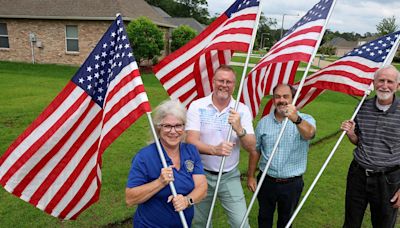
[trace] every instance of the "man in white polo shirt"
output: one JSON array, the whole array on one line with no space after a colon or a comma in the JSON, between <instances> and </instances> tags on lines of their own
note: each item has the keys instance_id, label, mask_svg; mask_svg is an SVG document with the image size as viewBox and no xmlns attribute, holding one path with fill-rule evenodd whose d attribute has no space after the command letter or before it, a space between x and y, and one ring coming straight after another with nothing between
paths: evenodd
<instances>
[{"instance_id":1,"label":"man in white polo shirt","mask_svg":"<svg viewBox=\"0 0 400 228\"><path fill-rule=\"evenodd\" d=\"M252 124L252 117L248 108L242 103L239 104L237 112L234 111L235 101L232 96L235 86L236 79L234 70L230 66L222 65L215 72L213 80L213 93L206 97L194 101L190 106L187 115L187 123L186 127L187 135L187 142L193 144L199 149L206 175L208 184L208 188L207 197L201 202L195 205L195 213L192 226L205 228L210 209L219 171L221 161L223 156L226 156L225 164L218 191L218 197L228 217L228 221L231 227L239 227L246 211L246 204L243 190L241 186L240 175L238 168L240 149L240 145L251 154L250 156L256 155L255 146L256 141ZM233 130L230 143L227 140L227 136L231 125ZM246 227L249 226L247 220Z\"/></svg>"}]
</instances>

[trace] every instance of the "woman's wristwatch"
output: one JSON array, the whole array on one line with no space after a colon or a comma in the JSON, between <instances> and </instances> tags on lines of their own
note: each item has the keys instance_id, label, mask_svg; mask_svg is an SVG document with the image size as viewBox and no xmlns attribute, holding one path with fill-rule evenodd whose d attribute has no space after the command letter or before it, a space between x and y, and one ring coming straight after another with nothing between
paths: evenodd
<instances>
[{"instance_id":1,"label":"woman's wristwatch","mask_svg":"<svg viewBox=\"0 0 400 228\"><path fill-rule=\"evenodd\" d=\"M189 207L194 205L194 202L192 198L188 196L185 197L189 205Z\"/></svg>"}]
</instances>

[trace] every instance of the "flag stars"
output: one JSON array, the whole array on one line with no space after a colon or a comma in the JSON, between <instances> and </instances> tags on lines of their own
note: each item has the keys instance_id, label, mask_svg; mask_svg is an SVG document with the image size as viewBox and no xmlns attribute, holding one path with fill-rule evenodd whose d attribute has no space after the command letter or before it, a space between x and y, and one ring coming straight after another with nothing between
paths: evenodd
<instances>
[{"instance_id":1,"label":"flag stars","mask_svg":"<svg viewBox=\"0 0 400 228\"><path fill-rule=\"evenodd\" d=\"M90 75L88 77L87 75L87 80L90 81L94 78Z\"/></svg>"},{"instance_id":2,"label":"flag stars","mask_svg":"<svg viewBox=\"0 0 400 228\"><path fill-rule=\"evenodd\" d=\"M97 99L100 103L103 99L101 96L98 96Z\"/></svg>"},{"instance_id":3,"label":"flag stars","mask_svg":"<svg viewBox=\"0 0 400 228\"><path fill-rule=\"evenodd\" d=\"M99 93L101 93L105 90L103 88L99 87L98 90ZM101 82L101 84L102 84L102 83Z\"/></svg>"},{"instance_id":4,"label":"flag stars","mask_svg":"<svg viewBox=\"0 0 400 228\"><path fill-rule=\"evenodd\" d=\"M103 45L103 49L107 48L108 45L105 43Z\"/></svg>"},{"instance_id":5,"label":"flag stars","mask_svg":"<svg viewBox=\"0 0 400 228\"><path fill-rule=\"evenodd\" d=\"M92 67L90 65L88 68L87 66L87 71L90 72L92 71Z\"/></svg>"},{"instance_id":6,"label":"flag stars","mask_svg":"<svg viewBox=\"0 0 400 228\"><path fill-rule=\"evenodd\" d=\"M92 87L90 83L89 85L88 83L87 90L91 90Z\"/></svg>"},{"instance_id":7,"label":"flag stars","mask_svg":"<svg viewBox=\"0 0 400 228\"><path fill-rule=\"evenodd\" d=\"M111 41L110 44L110 46L114 47L115 45L115 41Z\"/></svg>"},{"instance_id":8,"label":"flag stars","mask_svg":"<svg viewBox=\"0 0 400 228\"><path fill-rule=\"evenodd\" d=\"M84 79L83 78L79 78L79 83L82 84L84 83Z\"/></svg>"},{"instance_id":9,"label":"flag stars","mask_svg":"<svg viewBox=\"0 0 400 228\"><path fill-rule=\"evenodd\" d=\"M100 84L103 84L104 83L104 79L102 78L100 78L99 81Z\"/></svg>"},{"instance_id":10,"label":"flag stars","mask_svg":"<svg viewBox=\"0 0 400 228\"><path fill-rule=\"evenodd\" d=\"M95 66L96 71L98 68L99 70L100 65L96 63Z\"/></svg>"},{"instance_id":11,"label":"flag stars","mask_svg":"<svg viewBox=\"0 0 400 228\"><path fill-rule=\"evenodd\" d=\"M369 56L370 55L371 56L375 56L375 53L374 52L370 52Z\"/></svg>"},{"instance_id":12,"label":"flag stars","mask_svg":"<svg viewBox=\"0 0 400 228\"><path fill-rule=\"evenodd\" d=\"M100 76L100 75L97 71L94 75L94 76L97 80Z\"/></svg>"},{"instance_id":13,"label":"flag stars","mask_svg":"<svg viewBox=\"0 0 400 228\"><path fill-rule=\"evenodd\" d=\"M96 61L100 59L100 56L99 55L95 55L95 59Z\"/></svg>"},{"instance_id":14,"label":"flag stars","mask_svg":"<svg viewBox=\"0 0 400 228\"><path fill-rule=\"evenodd\" d=\"M104 58L108 55L107 54L106 52L102 52L101 56Z\"/></svg>"},{"instance_id":15,"label":"flag stars","mask_svg":"<svg viewBox=\"0 0 400 228\"><path fill-rule=\"evenodd\" d=\"M112 37L115 37L116 35L115 31L114 33L113 31L111 34Z\"/></svg>"}]
</instances>

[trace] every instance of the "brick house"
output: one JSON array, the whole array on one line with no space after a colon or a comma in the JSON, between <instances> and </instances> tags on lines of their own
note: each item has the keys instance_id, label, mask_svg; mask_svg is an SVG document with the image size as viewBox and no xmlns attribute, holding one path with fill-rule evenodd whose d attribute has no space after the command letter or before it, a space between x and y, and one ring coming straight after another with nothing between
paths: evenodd
<instances>
[{"instance_id":1,"label":"brick house","mask_svg":"<svg viewBox=\"0 0 400 228\"><path fill-rule=\"evenodd\" d=\"M157 13L154 9L143 0L16 0L12 1L6 0L0 0L0 60L13 61L63 64L80 65L86 58L115 18L117 13L121 14L126 25L132 20L140 16L145 16L151 19L158 27L162 29L165 35L165 42L167 48L170 30L176 26L166 20Z\"/></svg>"}]
</instances>

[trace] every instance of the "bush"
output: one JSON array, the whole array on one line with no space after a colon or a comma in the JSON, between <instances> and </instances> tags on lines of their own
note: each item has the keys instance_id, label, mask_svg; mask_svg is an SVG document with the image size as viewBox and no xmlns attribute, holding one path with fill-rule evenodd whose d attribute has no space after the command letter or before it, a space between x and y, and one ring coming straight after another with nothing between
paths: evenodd
<instances>
[{"instance_id":1,"label":"bush","mask_svg":"<svg viewBox=\"0 0 400 228\"><path fill-rule=\"evenodd\" d=\"M321 54L328 55L328 56L335 55L336 51L336 48L330 45L326 45L328 46L320 46L319 51Z\"/></svg>"},{"instance_id":2,"label":"bush","mask_svg":"<svg viewBox=\"0 0 400 228\"><path fill-rule=\"evenodd\" d=\"M173 30L171 40L172 38L171 45L171 51L174 51L178 49L183 46L191 40L197 35L196 31L190 27L186 25L182 25Z\"/></svg>"},{"instance_id":3,"label":"bush","mask_svg":"<svg viewBox=\"0 0 400 228\"><path fill-rule=\"evenodd\" d=\"M145 17L140 17L130 22L127 27L127 31L130 42L134 53L133 53L139 65L142 61L147 60L151 60L160 55L161 51L164 49L164 45L163 32L149 19Z\"/></svg>"}]
</instances>

